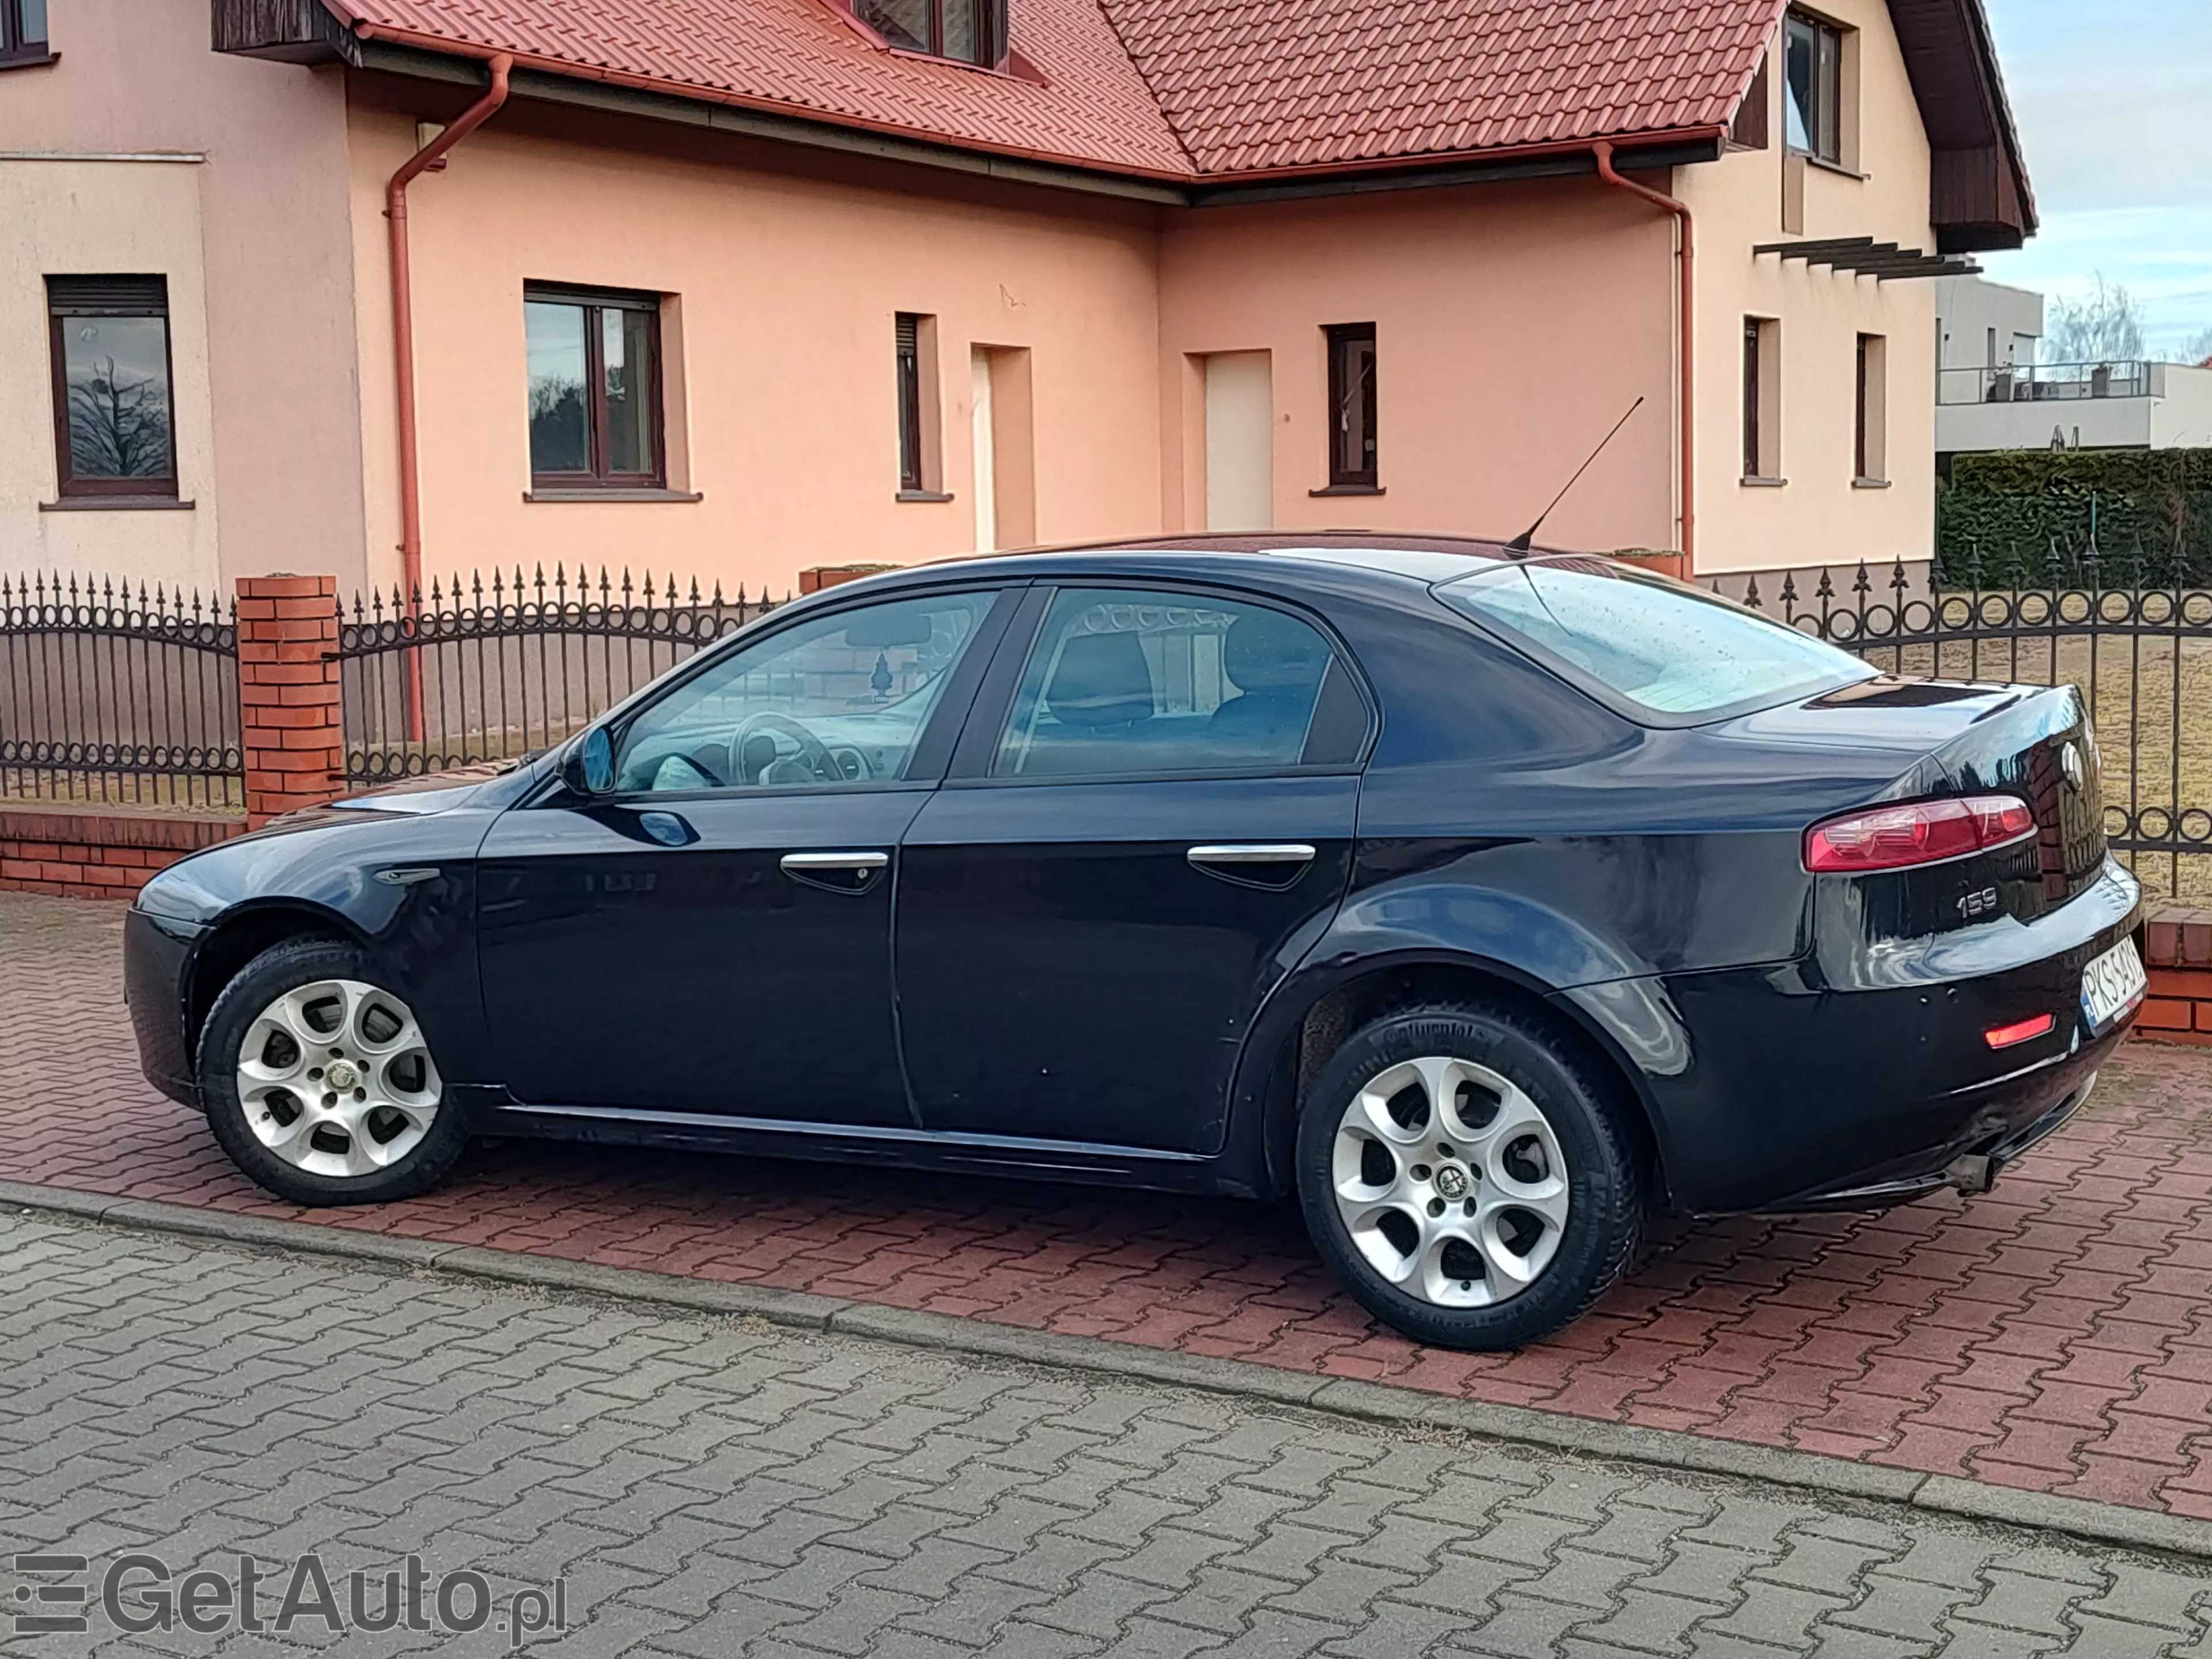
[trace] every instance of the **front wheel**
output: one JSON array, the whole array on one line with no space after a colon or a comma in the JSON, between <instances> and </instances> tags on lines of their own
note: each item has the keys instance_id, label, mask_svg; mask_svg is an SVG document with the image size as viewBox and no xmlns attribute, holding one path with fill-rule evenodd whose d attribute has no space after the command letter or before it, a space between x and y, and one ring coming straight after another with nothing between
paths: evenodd
<instances>
[{"instance_id":1,"label":"front wheel","mask_svg":"<svg viewBox=\"0 0 2212 1659\"><path fill-rule=\"evenodd\" d=\"M1542 1030L1509 1013L1474 1006L1438 1006L1394 1012L1350 1037L1317 1078L1300 1122L1297 1163L1302 1209L1317 1248L1356 1298L1381 1321L1422 1343L1472 1351L1511 1348L1553 1333L1585 1311L1625 1272L1640 1238L1644 1182L1640 1159L1584 1066Z\"/></svg>"},{"instance_id":2,"label":"front wheel","mask_svg":"<svg viewBox=\"0 0 2212 1659\"><path fill-rule=\"evenodd\" d=\"M300 940L275 946L250 963L216 998L197 1056L200 1093L216 1139L241 1170L263 1188L296 1204L317 1206L383 1201L418 1194L443 1177L466 1144L464 1113L445 1099L444 1085L415 1013L379 977L365 952L351 945L329 940Z\"/></svg>"}]
</instances>

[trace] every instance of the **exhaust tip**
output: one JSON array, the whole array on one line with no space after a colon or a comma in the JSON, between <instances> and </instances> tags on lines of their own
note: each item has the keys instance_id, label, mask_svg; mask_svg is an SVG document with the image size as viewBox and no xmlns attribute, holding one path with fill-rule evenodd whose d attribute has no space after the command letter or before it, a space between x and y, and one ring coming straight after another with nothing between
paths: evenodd
<instances>
[{"instance_id":1,"label":"exhaust tip","mask_svg":"<svg viewBox=\"0 0 2212 1659\"><path fill-rule=\"evenodd\" d=\"M1961 1194L1970 1196L1987 1193L1993 1186L1995 1173L1994 1161L1986 1154L1969 1153L1956 1158L1945 1170L1944 1177L1948 1185Z\"/></svg>"}]
</instances>

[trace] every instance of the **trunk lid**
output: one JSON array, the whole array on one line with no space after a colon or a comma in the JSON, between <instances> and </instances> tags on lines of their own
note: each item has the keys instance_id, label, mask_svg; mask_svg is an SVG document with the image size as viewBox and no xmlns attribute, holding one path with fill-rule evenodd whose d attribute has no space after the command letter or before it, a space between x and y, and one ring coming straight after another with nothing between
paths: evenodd
<instances>
[{"instance_id":1,"label":"trunk lid","mask_svg":"<svg viewBox=\"0 0 2212 1659\"><path fill-rule=\"evenodd\" d=\"M1893 753L1899 765L1893 781L1870 795L1866 805L1983 794L2012 794L2029 804L2038 829L2033 840L1943 863L1847 878L1859 890L1858 905L1869 937L1917 937L2004 917L2029 921L2065 902L2095 883L2106 860L2106 836L2098 753L2081 699L2074 688L1971 684L1882 677L1748 718L1762 737L1841 750Z\"/></svg>"}]
</instances>

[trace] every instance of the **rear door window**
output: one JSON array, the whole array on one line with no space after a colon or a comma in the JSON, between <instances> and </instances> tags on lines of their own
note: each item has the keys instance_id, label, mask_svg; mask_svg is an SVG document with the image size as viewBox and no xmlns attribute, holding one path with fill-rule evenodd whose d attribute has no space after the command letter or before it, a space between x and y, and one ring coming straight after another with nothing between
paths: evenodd
<instances>
[{"instance_id":1,"label":"rear door window","mask_svg":"<svg viewBox=\"0 0 2212 1659\"><path fill-rule=\"evenodd\" d=\"M1554 558L1504 563L1432 590L1443 603L1632 717L1662 725L1695 723L1798 700L1874 677L1875 671L1854 656L1734 603L1691 586L1601 559Z\"/></svg>"},{"instance_id":2,"label":"rear door window","mask_svg":"<svg viewBox=\"0 0 2212 1659\"><path fill-rule=\"evenodd\" d=\"M1328 640L1312 623L1279 609L1238 599L1164 591L1072 587L1055 593L1024 668L992 769L997 777L1054 780L1343 765L1356 760L1368 730L1366 705Z\"/></svg>"}]
</instances>

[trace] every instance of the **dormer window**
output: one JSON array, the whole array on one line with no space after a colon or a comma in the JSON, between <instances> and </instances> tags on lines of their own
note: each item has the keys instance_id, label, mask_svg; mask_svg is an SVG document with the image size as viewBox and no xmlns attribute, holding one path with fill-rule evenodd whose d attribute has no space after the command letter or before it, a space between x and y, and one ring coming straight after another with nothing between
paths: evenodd
<instances>
[{"instance_id":1,"label":"dormer window","mask_svg":"<svg viewBox=\"0 0 2212 1659\"><path fill-rule=\"evenodd\" d=\"M854 16L881 35L893 47L988 67L998 67L1006 57L1006 0L853 0Z\"/></svg>"}]
</instances>

